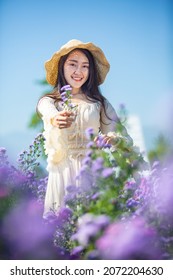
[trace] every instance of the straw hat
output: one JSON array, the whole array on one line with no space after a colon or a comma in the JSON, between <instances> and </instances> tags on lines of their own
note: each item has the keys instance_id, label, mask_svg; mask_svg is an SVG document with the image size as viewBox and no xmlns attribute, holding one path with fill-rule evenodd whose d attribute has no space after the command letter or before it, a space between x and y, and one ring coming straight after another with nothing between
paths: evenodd
<instances>
[{"instance_id":1,"label":"straw hat","mask_svg":"<svg viewBox=\"0 0 173 280\"><path fill-rule=\"evenodd\" d=\"M110 68L109 62L107 60L103 52L100 48L96 46L92 43L91 42L85 43L75 39L68 41L65 45L63 45L58 51L54 53L51 59L45 62L46 76L47 82L51 85L55 86L57 78L58 72L58 64L61 57L67 54L73 50L77 48L80 48L89 50L92 54L94 58L97 70L98 70L99 84L103 83L108 72Z\"/></svg>"}]
</instances>

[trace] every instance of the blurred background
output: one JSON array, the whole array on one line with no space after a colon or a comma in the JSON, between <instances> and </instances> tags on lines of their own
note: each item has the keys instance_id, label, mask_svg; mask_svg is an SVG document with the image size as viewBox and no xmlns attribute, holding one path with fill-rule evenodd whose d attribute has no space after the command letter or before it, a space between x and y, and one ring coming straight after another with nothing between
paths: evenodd
<instances>
[{"instance_id":1,"label":"blurred background","mask_svg":"<svg viewBox=\"0 0 173 280\"><path fill-rule=\"evenodd\" d=\"M169 0L111 0L107 1L89 0L82 2L78 0L66 0L62 1L52 0L23 1L19 0L0 0L0 102L1 106L0 113L0 145L6 148L13 161L22 150L27 148L39 131L39 127L34 125L35 110L39 97L51 88L44 83L45 77L44 62L51 57L53 53L69 40L74 38L86 42L90 41L102 48L111 65L110 71L105 82L101 87L102 94L112 103L118 114L120 108L125 108L128 116L128 127L137 144L148 153L154 150L159 141L166 146L171 136L171 121L170 116L173 108L172 95L173 82L172 69L172 58L173 38L172 34L173 12L173 1Z\"/></svg>"}]
</instances>

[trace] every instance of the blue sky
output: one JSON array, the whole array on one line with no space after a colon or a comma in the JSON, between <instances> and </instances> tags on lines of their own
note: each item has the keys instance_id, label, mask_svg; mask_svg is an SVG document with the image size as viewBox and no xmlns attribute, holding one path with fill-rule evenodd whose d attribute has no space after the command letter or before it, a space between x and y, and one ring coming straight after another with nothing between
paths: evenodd
<instances>
[{"instance_id":1,"label":"blue sky","mask_svg":"<svg viewBox=\"0 0 173 280\"><path fill-rule=\"evenodd\" d=\"M148 147L151 147L158 132L166 127L172 91L172 64L171 47L173 47L171 35L172 29L171 13L172 9L171 0L118 0L100 1L96 0L78 1L39 0L35 1L9 0L0 0L0 101L1 105L0 116L0 145L7 146L10 152L23 150L31 142L36 131L29 130L27 126L30 116L34 112L38 98L45 89L36 82L45 77L44 62L51 57L53 53L69 40L75 38L86 42L91 41L102 48L111 65L111 69L104 84L101 88L102 92L118 111L119 104L124 103L129 113L139 116L143 128Z\"/></svg>"}]
</instances>

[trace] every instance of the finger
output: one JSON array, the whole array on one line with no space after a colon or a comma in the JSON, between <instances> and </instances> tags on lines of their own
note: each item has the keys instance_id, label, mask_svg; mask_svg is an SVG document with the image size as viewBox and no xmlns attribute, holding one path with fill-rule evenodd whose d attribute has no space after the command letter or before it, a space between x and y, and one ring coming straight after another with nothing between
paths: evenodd
<instances>
[{"instance_id":1,"label":"finger","mask_svg":"<svg viewBox=\"0 0 173 280\"><path fill-rule=\"evenodd\" d=\"M64 121L60 121L58 122L57 123L57 127L65 128L66 127L70 127L72 123L73 122Z\"/></svg>"},{"instance_id":2,"label":"finger","mask_svg":"<svg viewBox=\"0 0 173 280\"><path fill-rule=\"evenodd\" d=\"M71 126L71 124L65 124L67 125L63 124L59 124L57 127L61 129L67 128Z\"/></svg>"},{"instance_id":3,"label":"finger","mask_svg":"<svg viewBox=\"0 0 173 280\"><path fill-rule=\"evenodd\" d=\"M72 118L65 118L67 119L58 120L59 123L71 123L75 120Z\"/></svg>"},{"instance_id":4,"label":"finger","mask_svg":"<svg viewBox=\"0 0 173 280\"><path fill-rule=\"evenodd\" d=\"M59 121L58 120L57 125L62 126L66 126L68 124L67 121Z\"/></svg>"},{"instance_id":5,"label":"finger","mask_svg":"<svg viewBox=\"0 0 173 280\"><path fill-rule=\"evenodd\" d=\"M112 143L111 142L111 137L105 136L103 139L103 143L108 144Z\"/></svg>"},{"instance_id":6,"label":"finger","mask_svg":"<svg viewBox=\"0 0 173 280\"><path fill-rule=\"evenodd\" d=\"M66 114L68 116L73 116L76 115L72 112L67 111Z\"/></svg>"},{"instance_id":7,"label":"finger","mask_svg":"<svg viewBox=\"0 0 173 280\"><path fill-rule=\"evenodd\" d=\"M112 143L111 142L111 138L110 137L106 137L105 139L105 143L108 144Z\"/></svg>"},{"instance_id":8,"label":"finger","mask_svg":"<svg viewBox=\"0 0 173 280\"><path fill-rule=\"evenodd\" d=\"M103 134L100 135L95 137L94 140L95 141L100 141L98 140L102 141L104 138L105 137L107 136Z\"/></svg>"},{"instance_id":9,"label":"finger","mask_svg":"<svg viewBox=\"0 0 173 280\"><path fill-rule=\"evenodd\" d=\"M74 118L72 117L64 116L60 116L56 118L56 121L60 121L58 122L62 121L73 122L74 120Z\"/></svg>"},{"instance_id":10,"label":"finger","mask_svg":"<svg viewBox=\"0 0 173 280\"><path fill-rule=\"evenodd\" d=\"M59 121L63 121L67 120L67 117L65 116L59 116L54 119L58 122Z\"/></svg>"},{"instance_id":11,"label":"finger","mask_svg":"<svg viewBox=\"0 0 173 280\"><path fill-rule=\"evenodd\" d=\"M74 113L72 112L63 110L63 111L60 112L60 115L65 116L74 116Z\"/></svg>"}]
</instances>

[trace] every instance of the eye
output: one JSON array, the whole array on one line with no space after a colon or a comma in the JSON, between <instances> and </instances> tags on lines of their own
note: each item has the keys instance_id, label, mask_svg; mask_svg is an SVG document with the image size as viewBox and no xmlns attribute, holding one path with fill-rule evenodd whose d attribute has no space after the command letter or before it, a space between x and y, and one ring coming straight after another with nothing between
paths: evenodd
<instances>
[{"instance_id":1,"label":"eye","mask_svg":"<svg viewBox=\"0 0 173 280\"><path fill-rule=\"evenodd\" d=\"M75 63L70 63L69 65L73 67L74 66L76 66Z\"/></svg>"}]
</instances>

